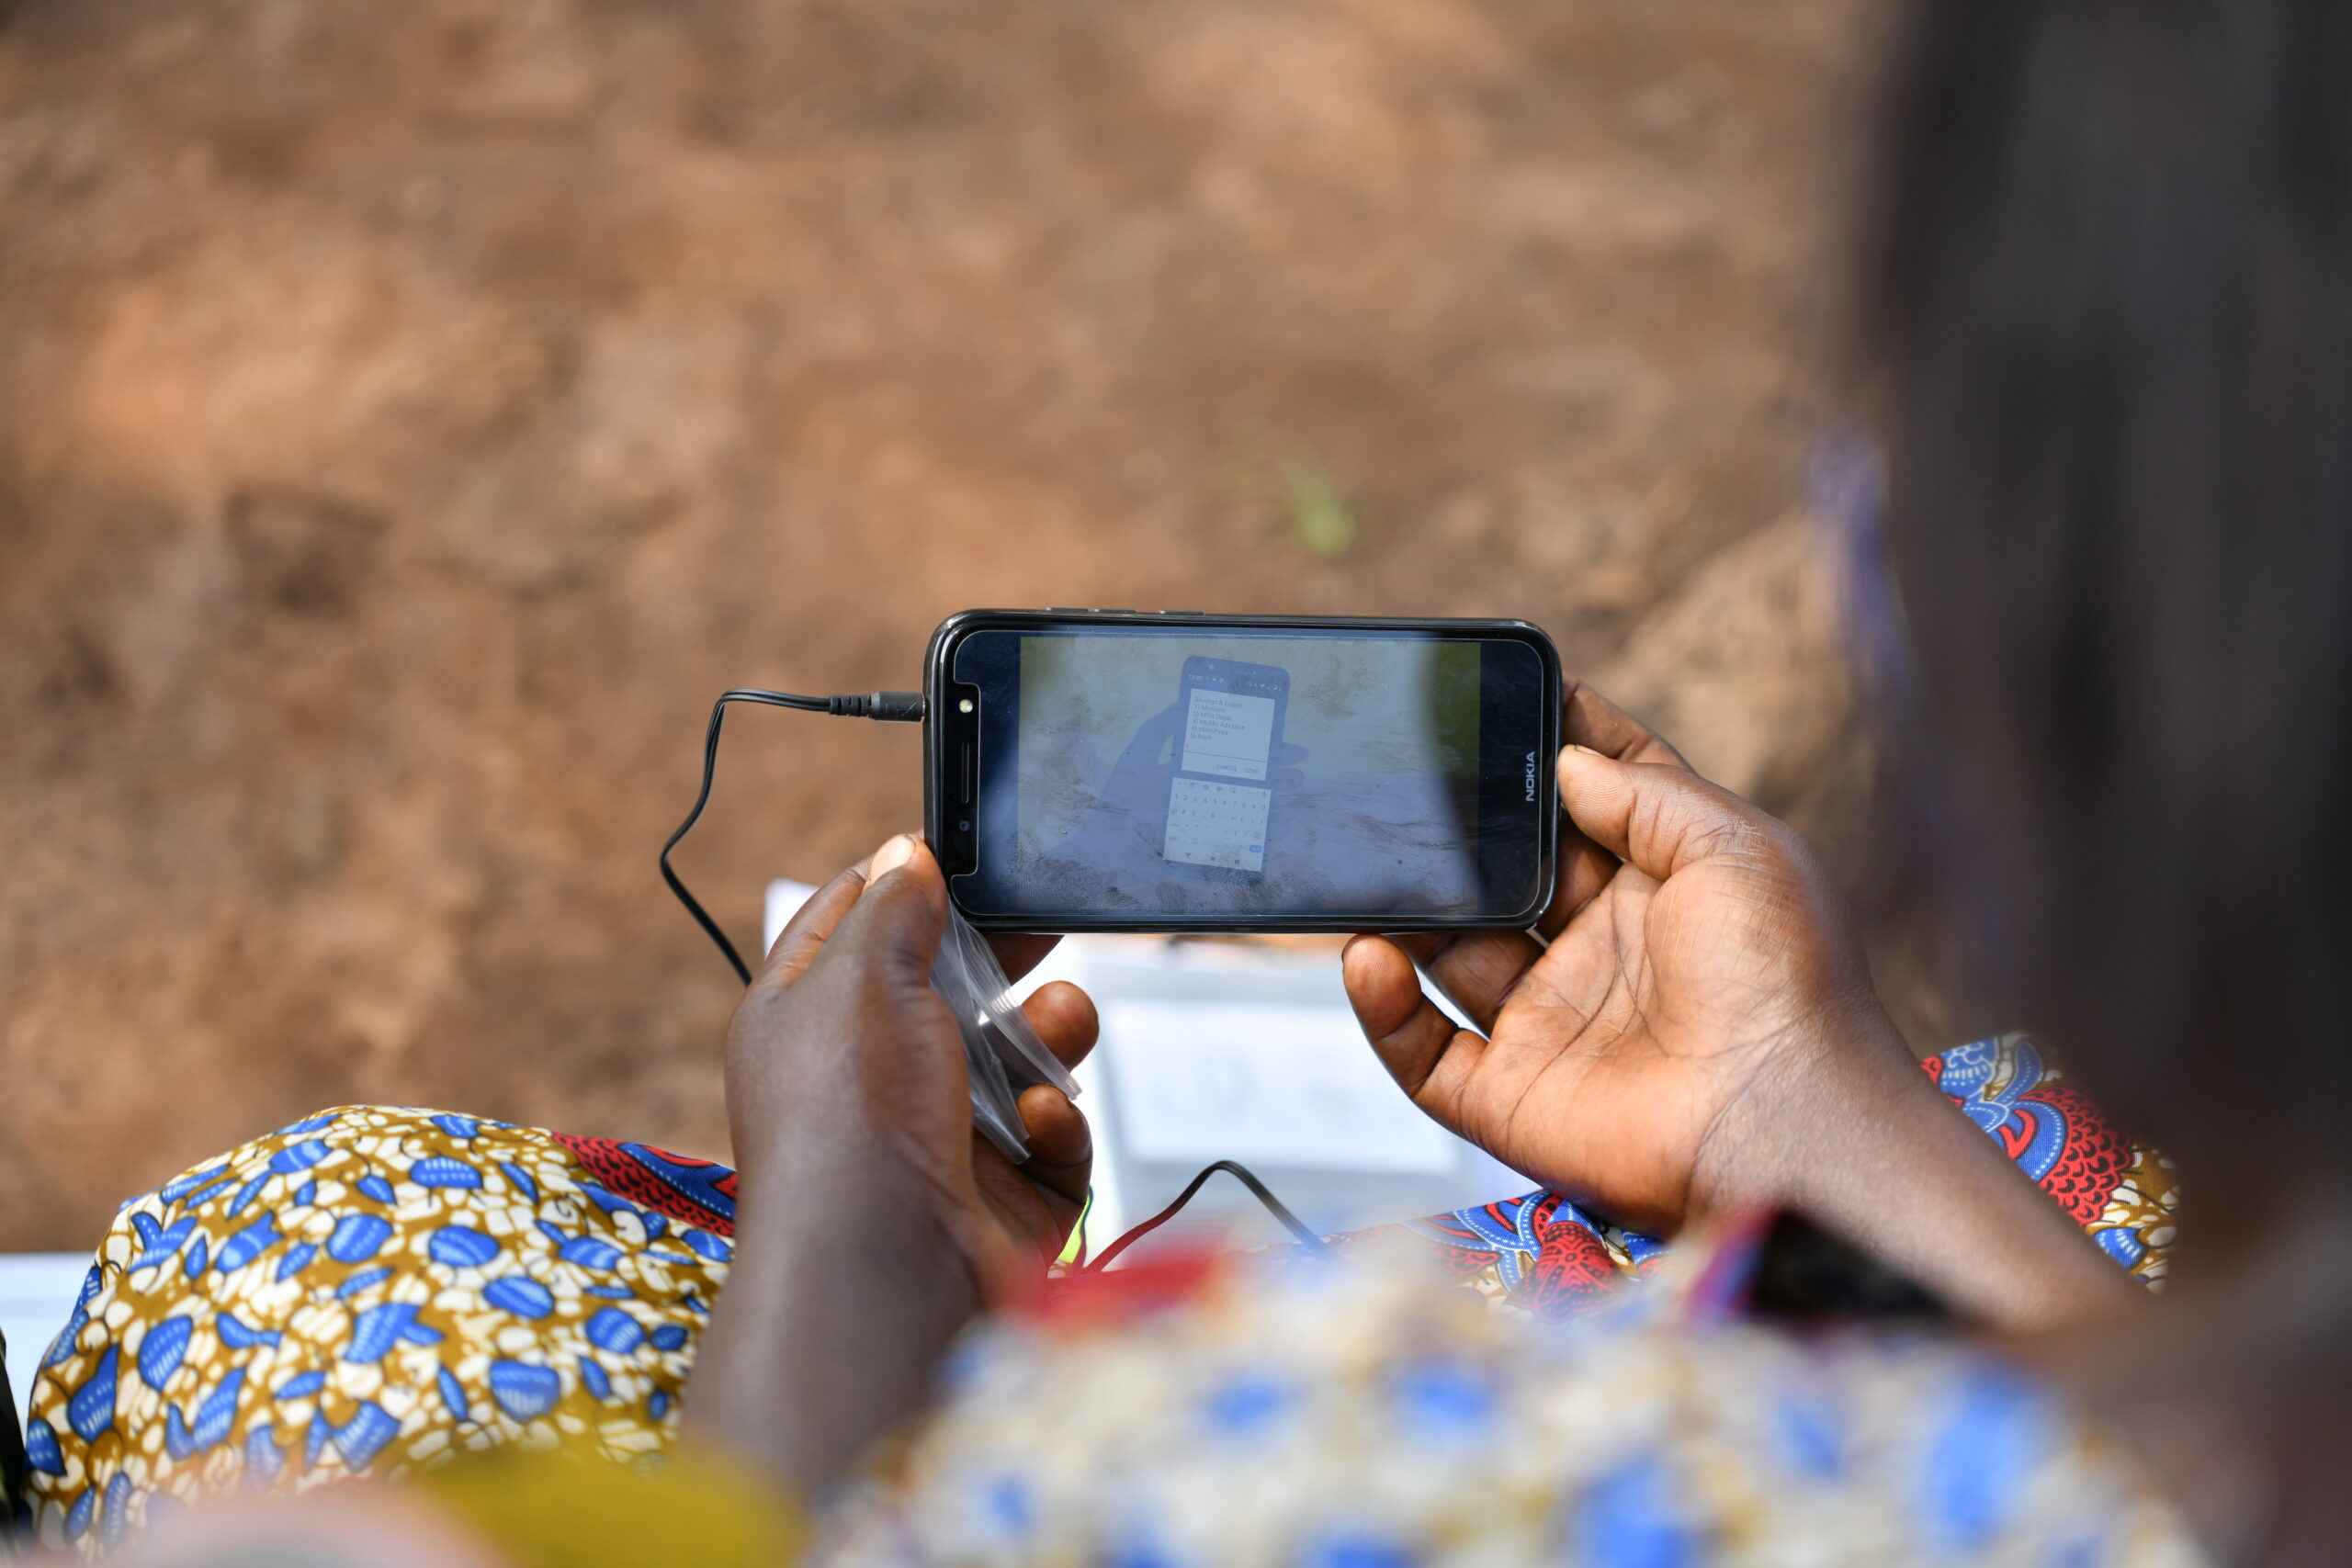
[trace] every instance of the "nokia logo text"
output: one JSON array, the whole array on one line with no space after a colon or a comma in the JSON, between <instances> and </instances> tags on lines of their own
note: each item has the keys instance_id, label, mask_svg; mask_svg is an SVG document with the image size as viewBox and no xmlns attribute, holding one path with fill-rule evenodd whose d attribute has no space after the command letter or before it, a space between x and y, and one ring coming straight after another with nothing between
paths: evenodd
<instances>
[{"instance_id":1,"label":"nokia logo text","mask_svg":"<svg viewBox=\"0 0 2352 1568\"><path fill-rule=\"evenodd\" d=\"M1526 754L1524 773L1525 790L1525 800L1531 803L1536 800L1537 768L1535 752Z\"/></svg>"}]
</instances>

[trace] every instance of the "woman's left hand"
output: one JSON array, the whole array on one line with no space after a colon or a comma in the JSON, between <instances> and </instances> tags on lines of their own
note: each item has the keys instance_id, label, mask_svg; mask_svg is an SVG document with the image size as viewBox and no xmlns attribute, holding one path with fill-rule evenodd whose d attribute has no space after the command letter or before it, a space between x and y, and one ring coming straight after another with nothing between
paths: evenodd
<instances>
[{"instance_id":1,"label":"woman's left hand","mask_svg":"<svg viewBox=\"0 0 2352 1568\"><path fill-rule=\"evenodd\" d=\"M928 981L946 916L946 889L937 863L918 840L901 836L814 895L786 930L739 1007L729 1033L727 1093L739 1175L738 1243L732 1275L705 1337L688 1409L691 1423L769 1462L803 1488L823 1485L872 1437L919 1402L937 1355L983 1301L1032 1292L1074 1225L1086 1200L1091 1152L1084 1118L1057 1089L1032 1087L1019 1102L1032 1156L1016 1168L974 1130L962 1040L953 1015ZM1096 1012L1079 988L1058 982L1040 988L1023 1009L1046 1046L1074 1066L1094 1043ZM1006 955L1025 969L1049 943L1030 943Z\"/></svg>"},{"instance_id":2,"label":"woman's left hand","mask_svg":"<svg viewBox=\"0 0 2352 1568\"><path fill-rule=\"evenodd\" d=\"M944 882L931 852L912 835L890 839L865 865L843 873L810 897L784 931L737 1010L728 1037L727 1099L736 1154L746 1184L775 1162L804 1167L803 1152L839 1145L857 1128L859 1147L838 1150L846 1174L886 1154L922 1181L937 1223L955 1239L986 1286L1001 1289L1057 1257L1086 1201L1091 1150L1084 1118L1058 1089L1032 1088L1020 1101L1032 1156L1016 1168L974 1130L961 1036L946 1004L930 986L930 972L947 914ZM1039 988L1023 1010L1043 1043L1069 1066L1081 1061L1094 1043L1098 1022L1091 1002L1079 987L1059 981ZM1052 944L1019 938L1008 968L1025 972Z\"/></svg>"}]
</instances>

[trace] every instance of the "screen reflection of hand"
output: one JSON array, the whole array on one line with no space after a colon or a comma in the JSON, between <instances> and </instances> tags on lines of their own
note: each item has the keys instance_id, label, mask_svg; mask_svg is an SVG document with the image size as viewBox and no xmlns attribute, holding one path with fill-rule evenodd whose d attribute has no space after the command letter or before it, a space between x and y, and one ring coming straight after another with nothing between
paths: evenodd
<instances>
[{"instance_id":1,"label":"screen reflection of hand","mask_svg":"<svg viewBox=\"0 0 2352 1568\"><path fill-rule=\"evenodd\" d=\"M1144 721L1119 756L1082 822L1048 856L1092 882L1135 894L1173 875L1191 875L1191 867L1171 866L1162 856L1166 811L1176 759L1173 751L1184 720L1184 703L1181 700ZM1268 870L1275 869L1282 842L1293 835L1285 822L1284 801L1303 785L1304 775L1295 765L1309 755L1305 747L1285 743L1280 747L1270 783L1274 791L1267 860Z\"/></svg>"}]
</instances>

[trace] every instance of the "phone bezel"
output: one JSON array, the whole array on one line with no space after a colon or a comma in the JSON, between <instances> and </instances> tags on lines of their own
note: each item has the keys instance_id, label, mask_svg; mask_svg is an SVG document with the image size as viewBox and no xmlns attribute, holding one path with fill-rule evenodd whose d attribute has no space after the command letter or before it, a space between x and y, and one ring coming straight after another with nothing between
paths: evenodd
<instances>
[{"instance_id":1,"label":"phone bezel","mask_svg":"<svg viewBox=\"0 0 2352 1568\"><path fill-rule=\"evenodd\" d=\"M1541 665L1543 689L1538 723L1537 877L1528 904L1507 914L1347 918L1343 915L1171 916L1164 913L1055 919L958 908L977 929L1005 931L1167 933L1321 933L1365 931L1407 931L1532 926L1552 901L1556 877L1559 816L1556 777L1550 761L1559 751L1562 678L1557 649L1540 626L1517 619L1428 618L1216 615L1184 612L973 609L949 615L934 631L925 660L925 833L956 884L952 869L969 863L978 835L976 797L969 815L957 816L951 807L962 783L967 741L977 750L980 715L956 712L957 686L951 679L955 650L965 637L978 631L1035 631L1083 626L1137 626L1193 632L1291 630L1429 633L1485 640L1514 640L1534 649ZM959 819L977 825L958 830Z\"/></svg>"}]
</instances>

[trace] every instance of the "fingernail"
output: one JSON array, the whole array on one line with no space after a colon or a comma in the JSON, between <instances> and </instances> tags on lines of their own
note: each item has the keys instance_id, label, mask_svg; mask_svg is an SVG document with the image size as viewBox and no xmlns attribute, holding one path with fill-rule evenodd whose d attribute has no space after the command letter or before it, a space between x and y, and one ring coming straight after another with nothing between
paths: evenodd
<instances>
[{"instance_id":1,"label":"fingernail","mask_svg":"<svg viewBox=\"0 0 2352 1568\"><path fill-rule=\"evenodd\" d=\"M917 842L911 834L899 834L888 840L876 851L872 862L868 880L874 881L907 863L913 858Z\"/></svg>"},{"instance_id":2,"label":"fingernail","mask_svg":"<svg viewBox=\"0 0 2352 1568\"><path fill-rule=\"evenodd\" d=\"M1600 757L1604 755L1593 749L1578 744L1570 744L1565 748L1565 750L1576 752L1590 756Z\"/></svg>"}]
</instances>

